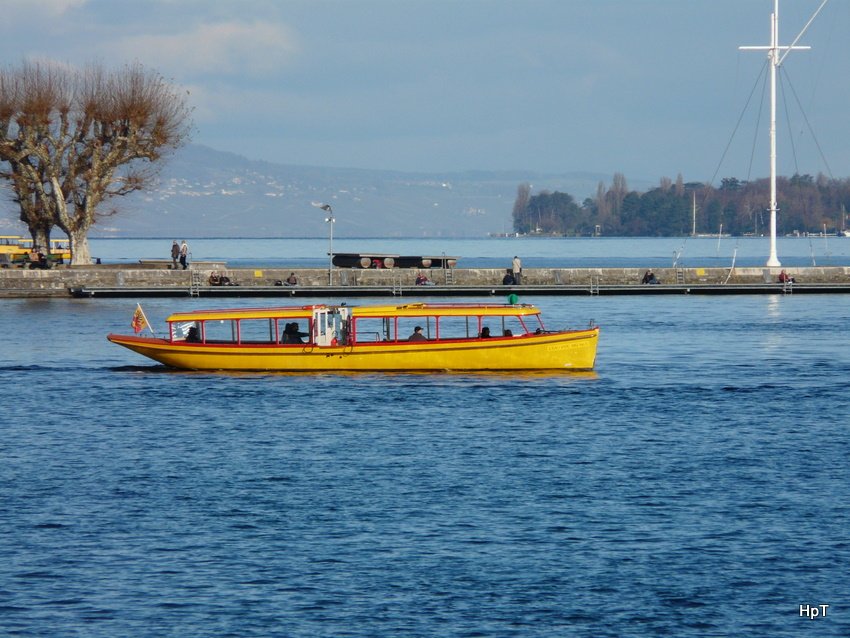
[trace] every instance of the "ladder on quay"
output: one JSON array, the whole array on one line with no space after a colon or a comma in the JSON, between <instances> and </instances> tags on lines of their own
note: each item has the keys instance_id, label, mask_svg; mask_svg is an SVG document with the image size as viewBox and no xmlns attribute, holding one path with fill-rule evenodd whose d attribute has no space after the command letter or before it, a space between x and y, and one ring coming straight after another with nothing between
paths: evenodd
<instances>
[{"instance_id":1,"label":"ladder on quay","mask_svg":"<svg viewBox=\"0 0 850 638\"><path fill-rule=\"evenodd\" d=\"M190 296L193 297L199 297L202 280L200 271L192 270L191 273Z\"/></svg>"}]
</instances>

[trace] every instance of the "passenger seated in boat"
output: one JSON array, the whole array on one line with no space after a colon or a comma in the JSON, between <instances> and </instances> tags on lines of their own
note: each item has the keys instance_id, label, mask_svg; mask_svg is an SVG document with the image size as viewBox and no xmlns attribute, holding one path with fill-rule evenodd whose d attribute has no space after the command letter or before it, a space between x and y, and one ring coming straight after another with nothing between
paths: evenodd
<instances>
[{"instance_id":1,"label":"passenger seated in boat","mask_svg":"<svg viewBox=\"0 0 850 638\"><path fill-rule=\"evenodd\" d=\"M490 338L491 336L489 327L484 326L486 327L483 327L479 336L481 338Z\"/></svg>"},{"instance_id":2,"label":"passenger seated in boat","mask_svg":"<svg viewBox=\"0 0 850 638\"><path fill-rule=\"evenodd\" d=\"M193 326L189 328L186 337L186 342L195 343L200 343L201 339L200 340L200 335L198 327Z\"/></svg>"},{"instance_id":3,"label":"passenger seated in boat","mask_svg":"<svg viewBox=\"0 0 850 638\"><path fill-rule=\"evenodd\" d=\"M512 337L513 335L512 330L508 329L505 329L503 333L503 336L508 337Z\"/></svg>"},{"instance_id":4,"label":"passenger seated in boat","mask_svg":"<svg viewBox=\"0 0 850 638\"><path fill-rule=\"evenodd\" d=\"M288 344L303 344L304 342L303 338L309 335L299 331L299 325L296 321L285 325L281 341L281 343Z\"/></svg>"},{"instance_id":5,"label":"passenger seated in boat","mask_svg":"<svg viewBox=\"0 0 850 638\"><path fill-rule=\"evenodd\" d=\"M426 341L427 339L423 332L423 328L420 326L416 326L413 333L409 336L408 341Z\"/></svg>"}]
</instances>

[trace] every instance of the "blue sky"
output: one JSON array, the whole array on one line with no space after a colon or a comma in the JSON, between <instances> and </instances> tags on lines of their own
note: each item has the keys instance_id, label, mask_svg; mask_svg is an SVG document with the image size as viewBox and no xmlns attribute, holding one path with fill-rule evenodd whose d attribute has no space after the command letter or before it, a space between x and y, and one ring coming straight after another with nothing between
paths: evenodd
<instances>
[{"instance_id":1,"label":"blue sky","mask_svg":"<svg viewBox=\"0 0 850 638\"><path fill-rule=\"evenodd\" d=\"M652 180L681 173L687 181L707 181L714 175L758 178L767 176L767 108L749 107L735 136L731 137L766 57L762 52L738 52L738 45L768 45L770 0L0 0L0 61L13 67L25 59L48 59L77 66L97 60L111 67L138 60L188 90L195 123L193 141L256 159L295 164L434 172L468 170L586 171ZM779 140L779 174L830 172L837 177L850 176L850 129L847 125L850 84L845 38L850 28L850 1L830 0L801 41L814 49L790 54L785 66L797 98L789 95L794 146L786 133ZM781 0L780 35L784 45L796 36L823 0ZM813 128L827 166L808 131ZM802 103L807 121L800 115L795 99ZM787 131L788 121L780 115L780 128ZM728 140L733 144L721 162Z\"/></svg>"}]
</instances>

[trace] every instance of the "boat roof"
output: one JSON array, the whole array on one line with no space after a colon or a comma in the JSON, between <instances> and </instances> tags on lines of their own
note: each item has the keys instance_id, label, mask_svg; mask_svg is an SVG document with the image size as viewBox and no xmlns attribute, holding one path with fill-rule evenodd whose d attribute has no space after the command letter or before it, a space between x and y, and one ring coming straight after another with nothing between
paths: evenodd
<instances>
[{"instance_id":1,"label":"boat roof","mask_svg":"<svg viewBox=\"0 0 850 638\"><path fill-rule=\"evenodd\" d=\"M393 305L346 306L354 318L383 317L419 317L428 315L435 316L521 316L536 315L540 312L537 307L527 304L506 305L502 304L470 304L466 303L450 304L410 303L412 304ZM167 322L190 322L203 320L254 319L280 318L284 319L307 318L313 315L314 310L334 309L340 306L318 305L276 307L262 308L239 308L200 310L175 313L166 318Z\"/></svg>"},{"instance_id":2,"label":"boat roof","mask_svg":"<svg viewBox=\"0 0 850 638\"><path fill-rule=\"evenodd\" d=\"M539 314L539 310L532 305L478 304L461 303L451 304L412 303L401 305L360 306L352 306L352 315L356 317L381 317L385 316L416 317L425 315L454 316L514 316Z\"/></svg>"},{"instance_id":3,"label":"boat roof","mask_svg":"<svg viewBox=\"0 0 850 638\"><path fill-rule=\"evenodd\" d=\"M166 318L166 322L177 322L207 320L223 320L237 318L241 319L250 318L258 319L269 318L304 318L312 316L314 309L324 307L320 305L304 306L273 307L263 308L235 308L199 310L175 313Z\"/></svg>"}]
</instances>

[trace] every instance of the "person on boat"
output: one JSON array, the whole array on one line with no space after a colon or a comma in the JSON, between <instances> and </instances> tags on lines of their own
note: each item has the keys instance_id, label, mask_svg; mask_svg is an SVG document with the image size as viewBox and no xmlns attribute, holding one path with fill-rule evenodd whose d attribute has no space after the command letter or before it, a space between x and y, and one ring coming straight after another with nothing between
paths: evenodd
<instances>
[{"instance_id":1,"label":"person on boat","mask_svg":"<svg viewBox=\"0 0 850 638\"><path fill-rule=\"evenodd\" d=\"M178 260L180 256L180 247L177 241L174 239L171 249L172 269L176 270L177 268Z\"/></svg>"},{"instance_id":2,"label":"person on boat","mask_svg":"<svg viewBox=\"0 0 850 638\"><path fill-rule=\"evenodd\" d=\"M183 270L186 270L188 266L187 261L189 252L189 248L187 242L183 239L179 252L179 260Z\"/></svg>"},{"instance_id":3,"label":"person on boat","mask_svg":"<svg viewBox=\"0 0 850 638\"><path fill-rule=\"evenodd\" d=\"M408 341L426 341L427 339L423 332L423 328L420 326L416 326L413 332L408 339Z\"/></svg>"},{"instance_id":4,"label":"person on boat","mask_svg":"<svg viewBox=\"0 0 850 638\"><path fill-rule=\"evenodd\" d=\"M295 286L299 283L298 282L297 278L294 272L291 272L289 276L285 281L285 285L290 286Z\"/></svg>"},{"instance_id":5,"label":"person on boat","mask_svg":"<svg viewBox=\"0 0 850 638\"><path fill-rule=\"evenodd\" d=\"M193 343L200 343L201 340L199 330L197 326L191 326L188 331L186 337L186 342Z\"/></svg>"},{"instance_id":6,"label":"person on boat","mask_svg":"<svg viewBox=\"0 0 850 638\"><path fill-rule=\"evenodd\" d=\"M285 324L282 340L282 343L287 344L303 344L304 342L303 338L309 335L299 331L299 323L295 322Z\"/></svg>"},{"instance_id":7,"label":"person on boat","mask_svg":"<svg viewBox=\"0 0 850 638\"><path fill-rule=\"evenodd\" d=\"M647 270L644 275L641 282L643 284L660 284L660 282L651 270Z\"/></svg>"},{"instance_id":8,"label":"person on boat","mask_svg":"<svg viewBox=\"0 0 850 638\"><path fill-rule=\"evenodd\" d=\"M512 269L506 269L506 273L502 281L502 285L514 285L517 283L512 273Z\"/></svg>"},{"instance_id":9,"label":"person on boat","mask_svg":"<svg viewBox=\"0 0 850 638\"><path fill-rule=\"evenodd\" d=\"M780 273L778 277L778 282L783 284L788 283L796 283L795 279L787 273L784 268Z\"/></svg>"},{"instance_id":10,"label":"person on boat","mask_svg":"<svg viewBox=\"0 0 850 638\"><path fill-rule=\"evenodd\" d=\"M479 336L481 338L490 338L491 336L489 327L485 326L486 327L483 327Z\"/></svg>"}]
</instances>

